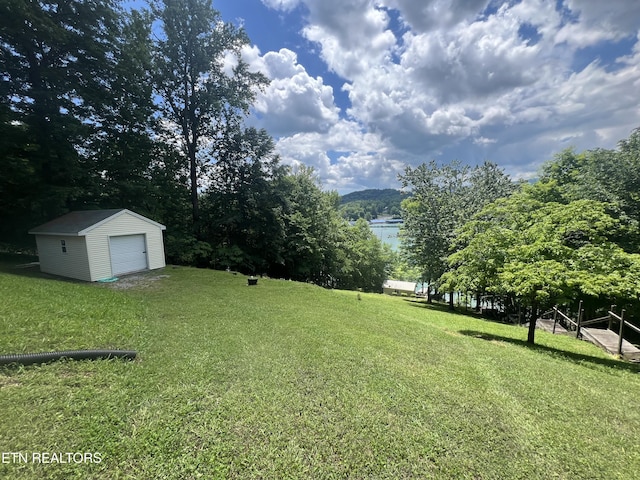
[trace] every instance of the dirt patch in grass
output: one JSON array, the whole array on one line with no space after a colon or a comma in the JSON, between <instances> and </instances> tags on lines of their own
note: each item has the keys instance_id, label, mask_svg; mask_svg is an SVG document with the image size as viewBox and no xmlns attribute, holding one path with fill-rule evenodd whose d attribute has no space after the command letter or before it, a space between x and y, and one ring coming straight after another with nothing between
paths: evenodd
<instances>
[{"instance_id":1,"label":"dirt patch in grass","mask_svg":"<svg viewBox=\"0 0 640 480\"><path fill-rule=\"evenodd\" d=\"M150 287L159 280L170 277L166 274L159 274L155 272L143 272L119 277L117 281L103 284L117 290L127 290L133 288L146 288Z\"/></svg>"}]
</instances>

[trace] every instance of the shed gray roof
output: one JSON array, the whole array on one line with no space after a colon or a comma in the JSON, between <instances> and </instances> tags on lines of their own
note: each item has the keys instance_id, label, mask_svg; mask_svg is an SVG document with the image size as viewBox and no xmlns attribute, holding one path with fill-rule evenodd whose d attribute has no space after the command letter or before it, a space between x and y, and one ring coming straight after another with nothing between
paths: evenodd
<instances>
[{"instance_id":1,"label":"shed gray roof","mask_svg":"<svg viewBox=\"0 0 640 480\"><path fill-rule=\"evenodd\" d=\"M164 230L164 226L134 212L124 209L105 209L99 210L73 211L30 230L29 234L60 235L80 236L87 233L87 231L103 223L112 217L119 215L126 212L155 225Z\"/></svg>"}]
</instances>

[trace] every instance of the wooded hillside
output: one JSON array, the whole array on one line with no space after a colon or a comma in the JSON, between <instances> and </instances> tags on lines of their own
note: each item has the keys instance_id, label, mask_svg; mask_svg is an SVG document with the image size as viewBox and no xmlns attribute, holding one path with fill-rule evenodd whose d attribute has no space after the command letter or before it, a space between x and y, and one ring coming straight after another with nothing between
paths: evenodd
<instances>
[{"instance_id":1,"label":"wooded hillside","mask_svg":"<svg viewBox=\"0 0 640 480\"><path fill-rule=\"evenodd\" d=\"M346 194L340 198L340 212L343 217L352 221L362 218L368 220L375 219L381 216L400 218L401 214L401 202L410 195L394 189L367 189Z\"/></svg>"}]
</instances>

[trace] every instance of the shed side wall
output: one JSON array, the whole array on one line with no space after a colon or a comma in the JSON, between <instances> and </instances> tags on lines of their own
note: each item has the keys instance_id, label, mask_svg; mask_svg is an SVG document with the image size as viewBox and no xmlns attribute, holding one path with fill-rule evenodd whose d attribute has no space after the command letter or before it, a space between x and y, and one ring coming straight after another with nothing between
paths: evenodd
<instances>
[{"instance_id":1,"label":"shed side wall","mask_svg":"<svg viewBox=\"0 0 640 480\"><path fill-rule=\"evenodd\" d=\"M113 219L88 232L86 236L89 255L89 262L91 270L91 281L112 277L111 260L109 241L110 236L145 234L146 238L148 268L153 269L165 267L164 247L163 243L162 230L154 225L127 213L125 213Z\"/></svg>"},{"instance_id":2,"label":"shed side wall","mask_svg":"<svg viewBox=\"0 0 640 480\"><path fill-rule=\"evenodd\" d=\"M90 269L86 246L84 237L36 235L36 241L40 264L40 270L43 272L87 281L91 281ZM62 246L61 241L65 242L66 253L62 251Z\"/></svg>"}]
</instances>

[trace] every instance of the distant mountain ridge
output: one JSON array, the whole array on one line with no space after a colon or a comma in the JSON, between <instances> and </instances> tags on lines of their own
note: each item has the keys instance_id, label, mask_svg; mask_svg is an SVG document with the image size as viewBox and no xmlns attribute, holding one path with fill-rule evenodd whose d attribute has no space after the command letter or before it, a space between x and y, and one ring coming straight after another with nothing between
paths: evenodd
<instances>
[{"instance_id":1,"label":"distant mountain ridge","mask_svg":"<svg viewBox=\"0 0 640 480\"><path fill-rule=\"evenodd\" d=\"M375 219L381 216L396 218L400 218L401 214L401 202L410 195L395 189L367 189L360 191L352 192L341 197L340 202L340 212L344 218L354 221L361 217L370 220Z\"/></svg>"},{"instance_id":2,"label":"distant mountain ridge","mask_svg":"<svg viewBox=\"0 0 640 480\"><path fill-rule=\"evenodd\" d=\"M370 200L378 201L385 200L394 200L399 199L401 200L408 197L408 194L403 194L400 190L392 189L367 189L353 192L341 196L341 204L357 201Z\"/></svg>"}]
</instances>

